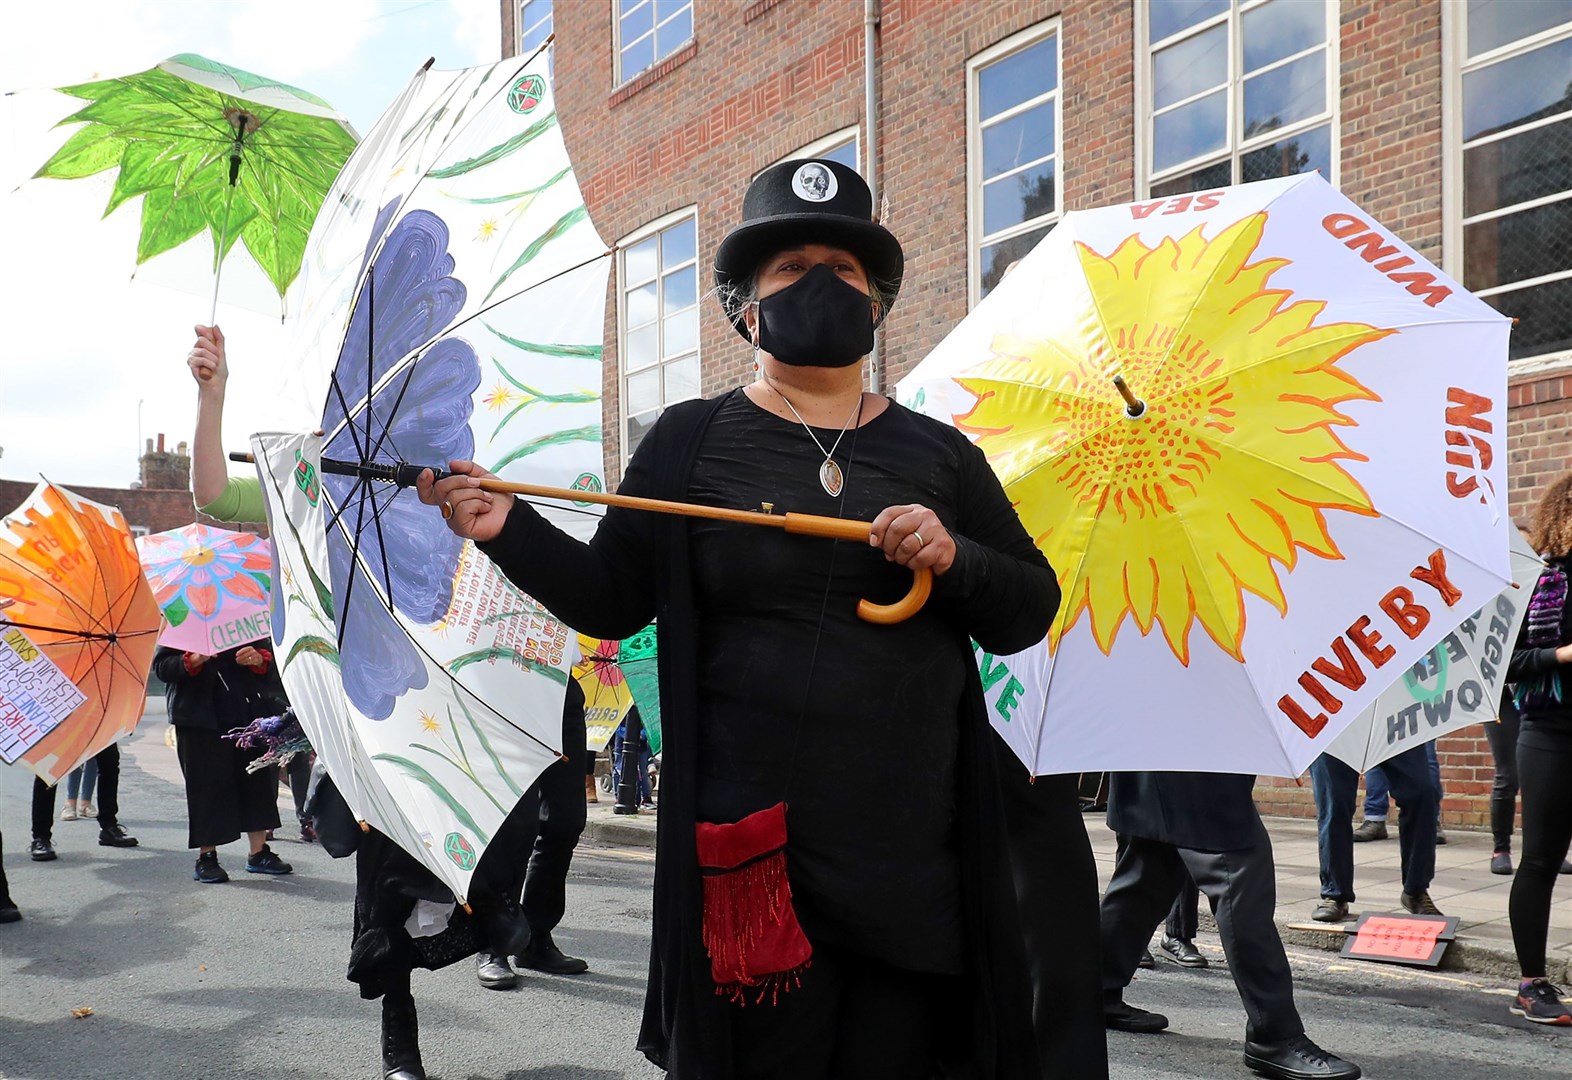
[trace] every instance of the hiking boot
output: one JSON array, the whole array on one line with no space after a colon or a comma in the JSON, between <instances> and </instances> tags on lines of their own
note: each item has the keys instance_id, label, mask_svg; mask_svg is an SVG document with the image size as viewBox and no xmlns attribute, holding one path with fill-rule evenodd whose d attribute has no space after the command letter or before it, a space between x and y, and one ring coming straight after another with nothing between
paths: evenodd
<instances>
[{"instance_id":1,"label":"hiking boot","mask_svg":"<svg viewBox=\"0 0 1572 1080\"><path fill-rule=\"evenodd\" d=\"M1510 851L1503 850L1492 853L1489 869L1492 874L1508 876L1513 874L1514 869Z\"/></svg>"},{"instance_id":2,"label":"hiking boot","mask_svg":"<svg viewBox=\"0 0 1572 1080\"><path fill-rule=\"evenodd\" d=\"M517 982L517 975L508 964L505 956L481 949L477 954L477 978L482 986L489 989L503 990L515 988Z\"/></svg>"},{"instance_id":3,"label":"hiking boot","mask_svg":"<svg viewBox=\"0 0 1572 1080\"><path fill-rule=\"evenodd\" d=\"M1354 842L1368 842L1388 839L1387 823L1383 820L1366 819L1353 832L1352 838Z\"/></svg>"},{"instance_id":4,"label":"hiking boot","mask_svg":"<svg viewBox=\"0 0 1572 1080\"><path fill-rule=\"evenodd\" d=\"M1104 1010L1105 1018L1105 1025L1107 1029L1132 1033L1157 1033L1167 1028L1169 1022L1166 1016L1129 1005L1120 998L1110 1001L1105 998Z\"/></svg>"},{"instance_id":5,"label":"hiking boot","mask_svg":"<svg viewBox=\"0 0 1572 1080\"><path fill-rule=\"evenodd\" d=\"M1508 1008L1511 1013L1534 1023L1561 1026L1572 1026L1572 1014L1561 1000L1561 991L1544 978L1522 981L1514 1004Z\"/></svg>"},{"instance_id":6,"label":"hiking boot","mask_svg":"<svg viewBox=\"0 0 1572 1080\"><path fill-rule=\"evenodd\" d=\"M1281 1044L1265 1044L1247 1041L1244 1059L1247 1066L1258 1074L1278 1080L1356 1080L1363 1075L1359 1067L1321 1048L1306 1035L1302 1034Z\"/></svg>"},{"instance_id":7,"label":"hiking boot","mask_svg":"<svg viewBox=\"0 0 1572 1080\"><path fill-rule=\"evenodd\" d=\"M585 776L585 792L587 804L598 804L598 796L595 777L591 776Z\"/></svg>"},{"instance_id":8,"label":"hiking boot","mask_svg":"<svg viewBox=\"0 0 1572 1080\"><path fill-rule=\"evenodd\" d=\"M129 835L123 826L115 824L100 829L98 843L102 846L125 848L136 847L140 843L137 839Z\"/></svg>"},{"instance_id":9,"label":"hiking boot","mask_svg":"<svg viewBox=\"0 0 1572 1080\"><path fill-rule=\"evenodd\" d=\"M274 875L286 875L292 873L292 865L284 861L265 844L260 850L248 857L245 867L246 872Z\"/></svg>"},{"instance_id":10,"label":"hiking boot","mask_svg":"<svg viewBox=\"0 0 1572 1080\"><path fill-rule=\"evenodd\" d=\"M586 972L589 966L586 960L568 956L557 947L548 933L541 933L532 939L528 948L514 957L519 966L555 975L577 975Z\"/></svg>"},{"instance_id":11,"label":"hiking boot","mask_svg":"<svg viewBox=\"0 0 1572 1080\"><path fill-rule=\"evenodd\" d=\"M34 838L28 848L32 861L53 861L58 857L50 839Z\"/></svg>"},{"instance_id":12,"label":"hiking boot","mask_svg":"<svg viewBox=\"0 0 1572 1080\"><path fill-rule=\"evenodd\" d=\"M1314 921L1325 923L1338 923L1346 920L1348 916L1348 904L1343 901L1331 898L1322 898L1312 915Z\"/></svg>"},{"instance_id":13,"label":"hiking boot","mask_svg":"<svg viewBox=\"0 0 1572 1080\"><path fill-rule=\"evenodd\" d=\"M1441 916L1442 914L1432 900L1427 890L1422 890L1419 894L1412 895L1403 892L1400 897L1400 903L1403 909L1410 914L1432 916Z\"/></svg>"},{"instance_id":14,"label":"hiking boot","mask_svg":"<svg viewBox=\"0 0 1572 1080\"><path fill-rule=\"evenodd\" d=\"M385 995L383 1000L381 1049L385 1080L427 1080L418 1045L418 1022L413 1000L408 997L392 1001Z\"/></svg>"},{"instance_id":15,"label":"hiking boot","mask_svg":"<svg viewBox=\"0 0 1572 1080\"><path fill-rule=\"evenodd\" d=\"M229 881L229 876L219 863L215 851L201 854L195 863L192 880L205 884L223 883Z\"/></svg>"}]
</instances>

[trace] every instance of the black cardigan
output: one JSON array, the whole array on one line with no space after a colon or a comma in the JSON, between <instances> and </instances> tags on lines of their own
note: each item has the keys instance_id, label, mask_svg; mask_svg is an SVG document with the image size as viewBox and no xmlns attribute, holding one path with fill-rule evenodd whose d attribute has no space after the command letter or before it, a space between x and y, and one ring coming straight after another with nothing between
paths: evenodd
<instances>
[{"instance_id":1,"label":"black cardigan","mask_svg":"<svg viewBox=\"0 0 1572 1080\"><path fill-rule=\"evenodd\" d=\"M613 508L588 546L557 530L525 503L515 503L497 540L479 546L508 577L578 631L607 638L627 637L656 617L664 737L661 814L658 822L651 966L639 1049L680 1080L730 1080L732 1056L726 1002L716 995L701 937L702 894L695 850L695 761L693 723L698 698L696 613L686 520ZM1004 844L1004 827L993 741L978 673L969 667L960 727L956 801L966 939L978 1076L994 1079L1039 1077L1030 1016L1031 994L1023 957L1024 948ZM1052 570L1017 521L1019 540L1008 554L988 549L957 535L957 562L936 584L933 602L945 606L959 638L969 634L993 654L1015 653L1042 639L1058 606L1059 590ZM723 398L679 403L665 412L634 455L620 489L623 493L683 500L701 441ZM946 428L960 452L982 457L959 432ZM997 483L984 463L986 482Z\"/></svg>"},{"instance_id":2,"label":"black cardigan","mask_svg":"<svg viewBox=\"0 0 1572 1080\"><path fill-rule=\"evenodd\" d=\"M238 664L234 658L238 648L212 656L196 674L188 673L184 663L184 651L161 646L156 653L152 665L154 673L166 684L166 698L170 723L179 726L202 728L223 734L261 717L278 715L289 705L276 664L270 660L261 674Z\"/></svg>"}]
</instances>

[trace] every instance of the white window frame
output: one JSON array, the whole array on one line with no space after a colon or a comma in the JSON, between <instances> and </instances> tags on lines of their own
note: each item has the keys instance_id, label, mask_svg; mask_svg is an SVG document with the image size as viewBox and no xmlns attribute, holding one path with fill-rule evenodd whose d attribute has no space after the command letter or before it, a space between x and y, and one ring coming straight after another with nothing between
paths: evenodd
<instances>
[{"instance_id":1,"label":"white window frame","mask_svg":"<svg viewBox=\"0 0 1572 1080\"><path fill-rule=\"evenodd\" d=\"M527 55L524 44L524 38L528 33L546 19L538 19L533 23L525 26L523 13L526 5L531 0L516 0L515 7L515 26L517 54L521 56ZM555 30L555 5L553 5L552 14L546 17L551 20L553 34Z\"/></svg>"},{"instance_id":2,"label":"white window frame","mask_svg":"<svg viewBox=\"0 0 1572 1080\"><path fill-rule=\"evenodd\" d=\"M1252 151L1324 125L1330 126L1329 148L1331 176L1325 178L1336 187L1340 179L1341 52L1339 3L1321 0L1327 24L1325 44L1287 56L1250 73L1254 76L1289 64L1319 49L1326 49L1326 110L1313 116L1242 140L1236 133L1243 105L1244 75L1242 16L1271 0L1231 0L1227 11L1196 23L1156 43L1150 43L1148 14L1145 2L1135 2L1135 50L1134 85L1137 125L1135 144L1136 186L1139 199L1150 198L1152 186L1225 161L1230 163L1231 183L1238 183L1241 158ZM1223 24L1229 24L1229 75L1227 83L1226 147L1171 166L1155 177L1151 172L1155 128L1151 81L1152 57L1158 48ZM1185 99L1165 108L1178 108L1194 99ZM1213 87L1195 98L1217 92Z\"/></svg>"},{"instance_id":3,"label":"white window frame","mask_svg":"<svg viewBox=\"0 0 1572 1080\"><path fill-rule=\"evenodd\" d=\"M625 472L630 458L628 446L627 349L626 301L628 289L625 255L627 249L685 220L694 221L696 292L696 334L693 355L697 359L700 376L698 396L703 395L702 326L701 316L705 293L704 282L700 275L704 261L698 256L703 250L696 203L668 213L646 224L619 240L616 246L617 326L618 432L619 472ZM663 354L664 318L659 305L659 290L657 290L657 359L653 370L661 370L668 361ZM657 255L656 282L671 269L664 266ZM662 377L661 412L676 402L664 400L664 377ZM642 368L637 374L650 369Z\"/></svg>"},{"instance_id":4,"label":"white window frame","mask_svg":"<svg viewBox=\"0 0 1572 1080\"><path fill-rule=\"evenodd\" d=\"M982 123L980 116L980 70L1050 37L1054 37L1057 77L1053 94L1055 123L1053 154L1055 164L1054 207L1052 211L1001 231L989 242L996 243L1058 223L1063 213L1063 179L1064 149L1063 111L1064 70L1061 19L1054 17L1018 32L988 47L966 61L966 106L967 238L968 307L975 306L980 301L982 270L980 255L984 245L983 218ZM998 115L1006 117L1036 106L1044 95L1039 95Z\"/></svg>"},{"instance_id":5,"label":"white window frame","mask_svg":"<svg viewBox=\"0 0 1572 1080\"><path fill-rule=\"evenodd\" d=\"M1572 27L1564 24L1502 46L1471 60L1467 56L1467 7L1442 4L1443 65L1442 108L1444 146L1442 164L1443 270L1464 285L1464 179L1463 158L1465 147L1515 135L1532 128L1518 128L1504 135L1486 136L1466 144L1463 138L1463 77L1468 72L1571 36ZM1564 349L1511 359L1510 368L1514 375L1566 368L1572 369L1572 349ZM1572 265L1567 271L1481 290L1481 296L1511 291L1572 276ZM1475 219L1501 215L1505 211L1492 211ZM1565 114L1539 123L1546 124L1565 118ZM1528 204L1514 205L1513 210L1524 209Z\"/></svg>"},{"instance_id":6,"label":"white window frame","mask_svg":"<svg viewBox=\"0 0 1572 1080\"><path fill-rule=\"evenodd\" d=\"M150 527L148 526L131 524L129 527L131 533L134 538L144 537L150 535Z\"/></svg>"},{"instance_id":7,"label":"white window frame","mask_svg":"<svg viewBox=\"0 0 1572 1080\"><path fill-rule=\"evenodd\" d=\"M854 147L855 168L859 175L864 164L862 152L860 126L855 124L823 136L765 166L766 169L787 160L810 158L822 158L832 151L849 143ZM761 169L754 174L755 179L765 169Z\"/></svg>"},{"instance_id":8,"label":"white window frame","mask_svg":"<svg viewBox=\"0 0 1572 1080\"><path fill-rule=\"evenodd\" d=\"M620 86L634 79L657 66L664 60L678 51L689 41L693 40L696 34L694 0L686 0L685 8L689 11L690 34L662 56L656 49L651 65L630 73L622 71L622 53L626 45L621 38L621 0L609 0L611 10L613 57L613 69L615 85ZM655 0L648 0L652 7L652 24L648 35L641 35L628 44L632 44L646 36L655 36L657 45L659 28L674 20L683 8L659 24L653 22L653 7Z\"/></svg>"}]
</instances>

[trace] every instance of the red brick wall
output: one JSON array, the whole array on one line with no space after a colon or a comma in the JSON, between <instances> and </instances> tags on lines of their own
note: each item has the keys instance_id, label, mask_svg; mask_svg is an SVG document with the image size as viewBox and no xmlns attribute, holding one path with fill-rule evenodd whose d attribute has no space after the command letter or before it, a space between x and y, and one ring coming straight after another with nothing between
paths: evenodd
<instances>
[{"instance_id":1,"label":"red brick wall","mask_svg":"<svg viewBox=\"0 0 1572 1080\"><path fill-rule=\"evenodd\" d=\"M132 528L145 528L150 532L168 531L196 521L223 528L244 530L267 536L266 523L249 523L239 524L220 522L196 512L190 492L186 490L164 489L123 489L83 486L62 482L62 486L88 499L120 508ZM0 480L0 514L8 513L21 504L37 485L32 481Z\"/></svg>"}]
</instances>

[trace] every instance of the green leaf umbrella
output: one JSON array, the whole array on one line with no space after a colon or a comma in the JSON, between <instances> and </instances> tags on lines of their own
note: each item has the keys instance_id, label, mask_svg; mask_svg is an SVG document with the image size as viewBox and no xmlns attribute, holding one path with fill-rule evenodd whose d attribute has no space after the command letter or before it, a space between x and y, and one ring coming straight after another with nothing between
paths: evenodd
<instances>
[{"instance_id":1,"label":"green leaf umbrella","mask_svg":"<svg viewBox=\"0 0 1572 1080\"><path fill-rule=\"evenodd\" d=\"M222 264L240 240L282 300L299 271L311 225L331 184L358 140L352 128L327 102L303 90L192 54L179 54L142 73L58 88L60 92L89 102L59 124L82 124L35 174L37 178L78 179L118 168L104 216L135 196L143 196L137 266L206 232L212 237L215 311Z\"/></svg>"}]
</instances>

